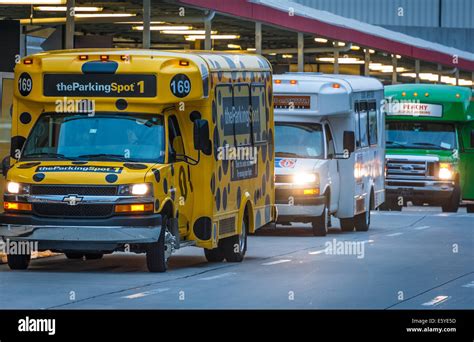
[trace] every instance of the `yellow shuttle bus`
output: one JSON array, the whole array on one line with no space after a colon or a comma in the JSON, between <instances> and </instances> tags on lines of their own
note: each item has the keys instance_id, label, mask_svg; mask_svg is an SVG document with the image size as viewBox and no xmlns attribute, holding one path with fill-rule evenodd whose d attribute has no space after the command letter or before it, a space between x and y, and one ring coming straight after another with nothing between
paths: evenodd
<instances>
[{"instance_id":1,"label":"yellow shuttle bus","mask_svg":"<svg viewBox=\"0 0 474 342\"><path fill-rule=\"evenodd\" d=\"M189 245L203 247L208 261L240 262L244 257L247 247L247 234L276 219L274 202L272 78L270 63L259 55L203 52L172 52L144 50L111 50L71 50L43 53L24 58L16 67L11 143L11 155L2 161L2 170L6 178L4 197L4 212L0 218L0 236L7 241L36 243L37 249L63 252L70 259L96 259L115 251L146 253L147 268L152 272L165 272L168 259L174 250ZM11 269L27 269L30 259L30 252L8 254L8 262Z\"/></svg>"}]
</instances>

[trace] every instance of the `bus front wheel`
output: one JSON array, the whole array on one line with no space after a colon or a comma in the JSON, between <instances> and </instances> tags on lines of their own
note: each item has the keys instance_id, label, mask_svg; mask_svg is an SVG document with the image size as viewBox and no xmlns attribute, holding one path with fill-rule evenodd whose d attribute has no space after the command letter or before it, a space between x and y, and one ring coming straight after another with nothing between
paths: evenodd
<instances>
[{"instance_id":1,"label":"bus front wheel","mask_svg":"<svg viewBox=\"0 0 474 342\"><path fill-rule=\"evenodd\" d=\"M7 254L7 259L8 265L11 270L24 270L28 268L30 262L31 256L30 254L9 254L8 256Z\"/></svg>"},{"instance_id":2,"label":"bus front wheel","mask_svg":"<svg viewBox=\"0 0 474 342\"><path fill-rule=\"evenodd\" d=\"M460 189L458 185L456 185L452 194L448 201L443 204L442 205L442 211L445 212L451 212L455 213L458 211L460 200Z\"/></svg>"},{"instance_id":3,"label":"bus front wheel","mask_svg":"<svg viewBox=\"0 0 474 342\"><path fill-rule=\"evenodd\" d=\"M167 225L168 221L166 216L163 216L162 221L162 229L158 241L153 243L149 244L148 248L146 252L146 257L147 267L150 272L165 272L167 269L167 260L170 253L171 252L166 249L171 247L165 245L165 237L167 229Z\"/></svg>"},{"instance_id":4,"label":"bus front wheel","mask_svg":"<svg viewBox=\"0 0 474 342\"><path fill-rule=\"evenodd\" d=\"M467 205L466 209L467 213L474 213L474 205L470 204L468 205Z\"/></svg>"},{"instance_id":5,"label":"bus front wheel","mask_svg":"<svg viewBox=\"0 0 474 342\"><path fill-rule=\"evenodd\" d=\"M354 217L354 224L356 231L360 232L363 231L368 231L370 223L370 209L369 209L363 213L359 214Z\"/></svg>"},{"instance_id":6,"label":"bus front wheel","mask_svg":"<svg viewBox=\"0 0 474 342\"><path fill-rule=\"evenodd\" d=\"M316 217L312 222L313 235L316 236L326 236L328 232L328 231L329 210L327 206L328 205L324 205L323 212L320 216Z\"/></svg>"}]
</instances>

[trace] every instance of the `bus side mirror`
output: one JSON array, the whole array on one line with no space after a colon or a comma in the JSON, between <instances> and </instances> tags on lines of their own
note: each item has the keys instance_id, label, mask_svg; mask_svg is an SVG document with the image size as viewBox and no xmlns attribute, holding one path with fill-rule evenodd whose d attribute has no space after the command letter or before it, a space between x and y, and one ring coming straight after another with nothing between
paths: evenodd
<instances>
[{"instance_id":1,"label":"bus side mirror","mask_svg":"<svg viewBox=\"0 0 474 342\"><path fill-rule=\"evenodd\" d=\"M196 119L194 122L193 132L194 144L194 148L199 151L202 151L205 155L210 155L211 145L209 138L209 125L207 120Z\"/></svg>"},{"instance_id":2,"label":"bus side mirror","mask_svg":"<svg viewBox=\"0 0 474 342\"><path fill-rule=\"evenodd\" d=\"M7 174L10 167L10 156L5 156L7 157L4 157L1 163L1 172L4 177L6 177Z\"/></svg>"},{"instance_id":3,"label":"bus side mirror","mask_svg":"<svg viewBox=\"0 0 474 342\"><path fill-rule=\"evenodd\" d=\"M344 152L353 153L355 150L355 136L354 131L344 131L343 136L343 146Z\"/></svg>"}]
</instances>

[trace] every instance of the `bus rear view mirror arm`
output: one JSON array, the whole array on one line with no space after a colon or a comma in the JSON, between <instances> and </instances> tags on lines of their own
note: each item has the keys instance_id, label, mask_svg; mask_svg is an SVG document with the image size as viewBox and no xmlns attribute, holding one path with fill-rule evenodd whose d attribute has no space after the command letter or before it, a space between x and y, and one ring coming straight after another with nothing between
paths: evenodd
<instances>
[{"instance_id":1,"label":"bus rear view mirror arm","mask_svg":"<svg viewBox=\"0 0 474 342\"><path fill-rule=\"evenodd\" d=\"M199 151L202 151L204 154L209 155L211 154L211 143L209 139L209 124L207 120L198 119L194 121L194 127L193 131L194 139L194 148Z\"/></svg>"},{"instance_id":2,"label":"bus rear view mirror arm","mask_svg":"<svg viewBox=\"0 0 474 342\"><path fill-rule=\"evenodd\" d=\"M344 154L349 154L349 155L355 151L355 135L354 131L344 131L343 136L343 146Z\"/></svg>"},{"instance_id":3,"label":"bus rear view mirror arm","mask_svg":"<svg viewBox=\"0 0 474 342\"><path fill-rule=\"evenodd\" d=\"M1 172L4 177L6 177L7 174L10 167L10 156L7 156L3 158L1 164Z\"/></svg>"}]
</instances>

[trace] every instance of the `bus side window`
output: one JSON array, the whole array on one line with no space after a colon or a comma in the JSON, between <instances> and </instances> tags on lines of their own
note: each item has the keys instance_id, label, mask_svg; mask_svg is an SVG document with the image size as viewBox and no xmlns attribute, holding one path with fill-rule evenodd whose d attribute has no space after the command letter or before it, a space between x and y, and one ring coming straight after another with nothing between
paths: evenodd
<instances>
[{"instance_id":1,"label":"bus side window","mask_svg":"<svg viewBox=\"0 0 474 342\"><path fill-rule=\"evenodd\" d=\"M368 130L369 138L369 143L372 147L372 145L377 145L378 139L377 115L376 104L375 102L374 102L369 102L368 105L368 110L369 120L368 124L369 126Z\"/></svg>"},{"instance_id":2,"label":"bus side window","mask_svg":"<svg viewBox=\"0 0 474 342\"><path fill-rule=\"evenodd\" d=\"M183 139L180 131L179 126L177 119L175 115L171 115L168 119L168 123L169 145L169 162L175 162L176 160L180 160L179 156L185 154Z\"/></svg>"},{"instance_id":3,"label":"bus side window","mask_svg":"<svg viewBox=\"0 0 474 342\"><path fill-rule=\"evenodd\" d=\"M234 138L234 144L237 146L247 144L251 144L251 138L250 134L253 128L254 136L256 132L256 126L254 122L250 123L250 115L249 111L250 107L250 86L247 84L234 84L233 87L233 110L235 115L233 119L236 122L233 122ZM232 146L232 142L228 142L231 146ZM243 115L241 114L246 113Z\"/></svg>"},{"instance_id":4,"label":"bus side window","mask_svg":"<svg viewBox=\"0 0 474 342\"><path fill-rule=\"evenodd\" d=\"M266 101L266 97L265 86L262 84L251 84L251 102L253 114L254 132L256 142L264 142L267 140L265 135L262 133L266 132L266 111L268 110Z\"/></svg>"},{"instance_id":5,"label":"bus side window","mask_svg":"<svg viewBox=\"0 0 474 342\"><path fill-rule=\"evenodd\" d=\"M363 102L359 102L359 131L360 147L367 147L369 143L368 140L368 119L367 106L367 102L365 101L361 101Z\"/></svg>"},{"instance_id":6,"label":"bus side window","mask_svg":"<svg viewBox=\"0 0 474 342\"><path fill-rule=\"evenodd\" d=\"M335 149L334 142L330 128L328 124L325 124L324 128L325 130L326 141L327 149L327 158L330 159L335 157Z\"/></svg>"}]
</instances>

